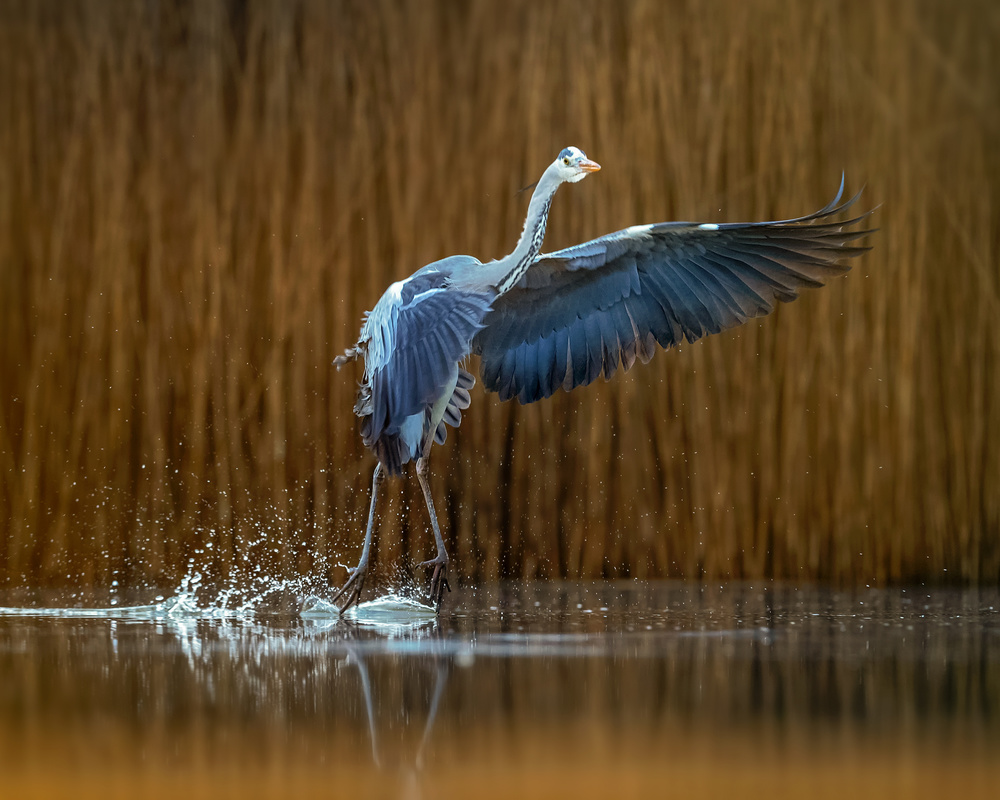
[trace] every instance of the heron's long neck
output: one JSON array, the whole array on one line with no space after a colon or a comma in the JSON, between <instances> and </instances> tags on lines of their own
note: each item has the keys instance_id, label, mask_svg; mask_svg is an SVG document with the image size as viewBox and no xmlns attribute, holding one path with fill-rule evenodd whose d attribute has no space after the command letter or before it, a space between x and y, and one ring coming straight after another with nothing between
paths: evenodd
<instances>
[{"instance_id":1,"label":"heron's long neck","mask_svg":"<svg viewBox=\"0 0 1000 800\"><path fill-rule=\"evenodd\" d=\"M475 270L475 281L483 285L496 287L498 293L502 294L514 286L519 281L541 250L551 201L561 182L548 169L543 175L536 186L529 204L527 215L522 233L514 250L508 255L498 260L484 264Z\"/></svg>"},{"instance_id":2,"label":"heron's long neck","mask_svg":"<svg viewBox=\"0 0 1000 800\"><path fill-rule=\"evenodd\" d=\"M547 171L541 178L532 195L522 233L513 252L499 262L505 264L507 268L506 272L496 284L498 292L502 294L510 289L519 281L541 250L545 234L546 226L552 199L559 185L558 181L551 178Z\"/></svg>"}]
</instances>

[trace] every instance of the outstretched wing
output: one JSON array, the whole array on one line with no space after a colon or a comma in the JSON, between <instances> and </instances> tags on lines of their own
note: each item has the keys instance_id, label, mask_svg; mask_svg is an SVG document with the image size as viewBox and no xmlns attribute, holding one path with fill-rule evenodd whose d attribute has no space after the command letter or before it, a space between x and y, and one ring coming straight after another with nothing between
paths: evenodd
<instances>
[{"instance_id":1,"label":"outstretched wing","mask_svg":"<svg viewBox=\"0 0 1000 800\"><path fill-rule=\"evenodd\" d=\"M514 288L497 298L473 342L473 352L482 356L481 369L484 386L505 400L515 397L526 404L551 396L559 387L568 390L614 374L620 363L627 371L637 358L646 363L659 345L666 348L718 332L771 312L778 301L793 301L801 287L820 286L830 277L849 270L836 260L857 255L870 248L850 244L872 230L849 228L865 220L871 212L840 223L828 219L852 207L859 195L840 205L844 182L833 201L818 212L791 220L751 223L705 224L674 222L631 227L573 247L539 256Z\"/></svg>"},{"instance_id":2,"label":"outstretched wing","mask_svg":"<svg viewBox=\"0 0 1000 800\"><path fill-rule=\"evenodd\" d=\"M395 436L409 416L423 412L428 405L436 402L451 382L458 362L469 355L471 339L482 326L483 318L489 308L494 294L459 291L446 287L448 275L443 272L421 270L406 280L390 287L367 318L362 334L365 356L365 378L360 391L356 412L363 417L362 436L366 446L372 447L381 436Z\"/></svg>"}]
</instances>

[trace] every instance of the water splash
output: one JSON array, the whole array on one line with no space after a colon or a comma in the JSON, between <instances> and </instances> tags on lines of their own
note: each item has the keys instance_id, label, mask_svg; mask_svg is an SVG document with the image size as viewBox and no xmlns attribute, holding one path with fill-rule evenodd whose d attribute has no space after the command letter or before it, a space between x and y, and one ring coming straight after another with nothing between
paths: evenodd
<instances>
[{"instance_id":1,"label":"water splash","mask_svg":"<svg viewBox=\"0 0 1000 800\"><path fill-rule=\"evenodd\" d=\"M385 634L403 633L411 630L436 623L437 613L434 607L420 602L410 597L391 592L387 595L353 606L344 613L342 619L348 622L375 630ZM310 597L303 605L300 614L304 619L327 618L333 616L340 617L340 610L335 604L317 597Z\"/></svg>"},{"instance_id":2,"label":"water splash","mask_svg":"<svg viewBox=\"0 0 1000 800\"><path fill-rule=\"evenodd\" d=\"M0 607L0 616L13 616L167 620L218 620L249 621L262 616L298 616L316 623L326 620L337 622L343 619L353 624L388 630L393 627L408 629L428 624L436 619L435 609L407 595L408 587L395 587L383 596L351 608L341 617L339 607L316 591L316 579L310 575L282 579L259 574L246 587L235 577L222 587L206 585L202 572L192 562L174 592L156 595L152 602L125 603L117 588L113 587L107 604L79 606L65 604L65 597L34 597L27 603Z\"/></svg>"},{"instance_id":3,"label":"water splash","mask_svg":"<svg viewBox=\"0 0 1000 800\"><path fill-rule=\"evenodd\" d=\"M302 617L315 626L326 620L341 621L340 609L328 599L336 588L328 577L348 570L338 559L344 556L322 549L309 554L308 564L300 564L289 557L289 535L296 523L280 503L246 519L233 530L222 531L210 526L193 526L183 538L191 547L185 573L174 587L148 583L115 554L105 550L102 560L108 562L108 571L73 584L79 576L67 565L63 590L32 589L29 578L22 576L23 586L0 592L0 615L155 620L224 620L247 622L266 617ZM418 590L408 569L400 565L385 595L347 611L343 619L356 625L373 628L395 625L414 627L436 617L434 610L415 599ZM123 505L110 489L93 494L92 503L115 508ZM174 519L155 520L157 539L169 537ZM144 546L130 556L141 559Z\"/></svg>"}]
</instances>

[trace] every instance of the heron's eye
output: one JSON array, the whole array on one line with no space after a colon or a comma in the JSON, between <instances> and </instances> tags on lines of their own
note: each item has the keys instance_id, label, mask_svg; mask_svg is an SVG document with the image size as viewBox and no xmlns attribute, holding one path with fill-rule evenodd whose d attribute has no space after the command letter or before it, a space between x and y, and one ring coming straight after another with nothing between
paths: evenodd
<instances>
[{"instance_id":1,"label":"heron's eye","mask_svg":"<svg viewBox=\"0 0 1000 800\"><path fill-rule=\"evenodd\" d=\"M564 157L563 160L564 165L569 166L570 164L570 158L568 157Z\"/></svg>"}]
</instances>

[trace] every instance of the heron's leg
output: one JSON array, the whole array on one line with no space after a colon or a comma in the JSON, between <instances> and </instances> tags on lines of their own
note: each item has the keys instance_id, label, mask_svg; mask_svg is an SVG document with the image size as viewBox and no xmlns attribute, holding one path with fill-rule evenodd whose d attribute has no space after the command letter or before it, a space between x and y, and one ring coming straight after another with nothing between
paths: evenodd
<instances>
[{"instance_id":1,"label":"heron's leg","mask_svg":"<svg viewBox=\"0 0 1000 800\"><path fill-rule=\"evenodd\" d=\"M379 754L379 744L375 720L373 698L369 672L364 656L358 651L348 638L345 642L348 652L348 663L352 663L357 667L361 683L362 691L365 702L370 734L373 760L377 768L382 766Z\"/></svg>"},{"instance_id":2,"label":"heron's leg","mask_svg":"<svg viewBox=\"0 0 1000 800\"><path fill-rule=\"evenodd\" d=\"M336 604L341 597L346 595L346 601L340 608L340 615L353 605L359 602L369 566L369 557L374 528L376 508L380 487L385 477L381 463L377 463L374 471L369 515L362 553L357 566L350 572L348 580L334 596L332 602Z\"/></svg>"},{"instance_id":3,"label":"heron's leg","mask_svg":"<svg viewBox=\"0 0 1000 800\"><path fill-rule=\"evenodd\" d=\"M449 670L448 663L442 658L435 663L435 684L426 722L416 756L416 765L418 769L423 769L423 753L437 714L442 695L448 678Z\"/></svg>"},{"instance_id":4,"label":"heron's leg","mask_svg":"<svg viewBox=\"0 0 1000 800\"><path fill-rule=\"evenodd\" d=\"M448 558L433 502L428 478L429 472L428 458L425 456L417 459L416 469L418 480L420 484L428 511L435 539L437 551L435 558L421 563L419 567L434 567L431 579L430 593L436 607L439 609L444 589L450 590L447 579Z\"/></svg>"}]
</instances>

